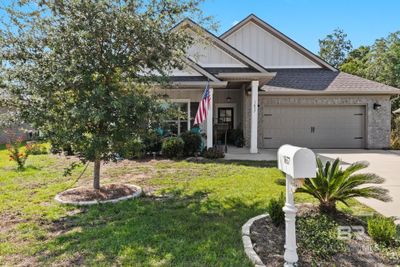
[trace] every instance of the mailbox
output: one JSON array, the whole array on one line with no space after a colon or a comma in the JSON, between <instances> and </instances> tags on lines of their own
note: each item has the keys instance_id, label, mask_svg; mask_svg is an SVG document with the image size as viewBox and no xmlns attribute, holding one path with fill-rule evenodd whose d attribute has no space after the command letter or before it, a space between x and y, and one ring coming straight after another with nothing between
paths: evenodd
<instances>
[{"instance_id":1,"label":"mailbox","mask_svg":"<svg viewBox=\"0 0 400 267\"><path fill-rule=\"evenodd\" d=\"M314 178L316 175L316 158L314 153L310 149L289 145L284 145L279 148L278 153L278 168L288 175L294 178Z\"/></svg>"},{"instance_id":2,"label":"mailbox","mask_svg":"<svg viewBox=\"0 0 400 267\"><path fill-rule=\"evenodd\" d=\"M286 201L283 210L285 213L285 251L284 256L285 262L285 266L297 266L298 257L297 252L295 223L297 210L294 203L294 191L304 182L305 178L316 178L316 158L314 153L310 149L298 147L290 145L284 145L279 148L277 157L278 159L278 168L286 174Z\"/></svg>"}]
</instances>

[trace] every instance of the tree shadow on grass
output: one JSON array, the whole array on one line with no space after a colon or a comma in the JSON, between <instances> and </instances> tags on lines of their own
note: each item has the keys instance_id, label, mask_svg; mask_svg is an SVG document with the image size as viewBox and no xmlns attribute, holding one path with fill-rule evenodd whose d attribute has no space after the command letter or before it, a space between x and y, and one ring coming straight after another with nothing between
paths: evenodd
<instances>
[{"instance_id":1,"label":"tree shadow on grass","mask_svg":"<svg viewBox=\"0 0 400 267\"><path fill-rule=\"evenodd\" d=\"M244 160L235 160L215 159L217 160L205 159L197 160L197 161L194 159L189 161L189 162L201 164L206 164L213 163L220 164L233 165L251 167L270 168L277 167L277 161L264 161Z\"/></svg>"},{"instance_id":2,"label":"tree shadow on grass","mask_svg":"<svg viewBox=\"0 0 400 267\"><path fill-rule=\"evenodd\" d=\"M39 171L43 169L44 168L40 166L40 167L30 164L26 166L25 166L24 170L29 171L27 170L32 170Z\"/></svg>"},{"instance_id":3,"label":"tree shadow on grass","mask_svg":"<svg viewBox=\"0 0 400 267\"><path fill-rule=\"evenodd\" d=\"M64 218L53 225L55 232L63 228L64 233L44 245L42 263L50 265L59 263L96 265L165 266L251 266L243 250L240 231L243 224L250 218L264 212L259 202L249 205L238 199L226 199L219 201L209 199L206 192L197 192L190 196L175 195L171 198L165 199L144 198L112 204L93 206L85 209L82 213Z\"/></svg>"}]
</instances>

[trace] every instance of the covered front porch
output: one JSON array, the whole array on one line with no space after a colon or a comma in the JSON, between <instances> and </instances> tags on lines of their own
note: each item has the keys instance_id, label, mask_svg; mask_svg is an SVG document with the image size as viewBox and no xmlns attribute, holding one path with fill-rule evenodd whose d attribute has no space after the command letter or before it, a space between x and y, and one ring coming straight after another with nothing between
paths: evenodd
<instances>
[{"instance_id":1,"label":"covered front porch","mask_svg":"<svg viewBox=\"0 0 400 267\"><path fill-rule=\"evenodd\" d=\"M233 146L228 146L227 153L225 153L225 160L256 161L276 161L277 159L277 150L275 149L258 149L258 153L250 153L249 149L244 147L240 148Z\"/></svg>"},{"instance_id":2,"label":"covered front porch","mask_svg":"<svg viewBox=\"0 0 400 267\"><path fill-rule=\"evenodd\" d=\"M196 101L200 101L205 87L209 87L210 101L207 118L200 126L202 131L206 137L206 145L208 149L215 146L225 146L226 134L228 130L242 130L244 134L244 146L248 153L255 154L259 153L259 145L258 135L259 121L258 114L259 107L258 103L259 91L262 86L274 77L275 73L239 72L222 72L218 71L213 78L218 80L210 81L177 81L173 83L177 89L168 90L171 101L182 101L178 98L183 98L188 102L190 107L196 106ZM188 114L188 118L193 117L195 114ZM235 149L232 145L228 150ZM192 127L188 123L188 130Z\"/></svg>"}]
</instances>

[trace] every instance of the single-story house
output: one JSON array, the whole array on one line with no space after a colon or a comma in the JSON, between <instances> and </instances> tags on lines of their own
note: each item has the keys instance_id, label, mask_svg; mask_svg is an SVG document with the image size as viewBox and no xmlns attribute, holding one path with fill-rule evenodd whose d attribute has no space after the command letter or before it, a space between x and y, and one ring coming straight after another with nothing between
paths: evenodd
<instances>
[{"instance_id":1,"label":"single-story house","mask_svg":"<svg viewBox=\"0 0 400 267\"><path fill-rule=\"evenodd\" d=\"M14 141L15 138L19 138L22 140L28 140L32 139L34 131L33 130L30 126L26 124L19 125L13 124L15 125L6 125L0 124L0 144L5 144L11 142L9 141ZM10 112L10 110L5 107L0 106L0 122L1 122L7 117Z\"/></svg>"},{"instance_id":2,"label":"single-story house","mask_svg":"<svg viewBox=\"0 0 400 267\"><path fill-rule=\"evenodd\" d=\"M212 101L212 121L201 126L207 133L208 146L212 145L213 130L220 123L230 127L243 129L245 142L251 153L257 153L258 149L276 148L286 143L313 148L358 148L379 149L388 148L390 144L391 116L390 96L400 94L400 89L341 72L302 46L256 16L252 14L221 35L216 36L189 19L183 21L174 29L185 30L191 34L196 42L187 50L186 65L185 69L172 71L170 75L174 87L162 89L164 94L173 102L177 102L182 112L187 112L187 119L176 120L176 132L180 133L191 129L199 102L207 84L213 88Z\"/></svg>"}]
</instances>

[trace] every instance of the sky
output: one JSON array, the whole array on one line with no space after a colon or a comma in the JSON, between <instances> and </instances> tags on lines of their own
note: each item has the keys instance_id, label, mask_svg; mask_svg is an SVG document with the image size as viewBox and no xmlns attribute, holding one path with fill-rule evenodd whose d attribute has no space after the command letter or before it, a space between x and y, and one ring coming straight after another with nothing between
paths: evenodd
<instances>
[{"instance_id":1,"label":"sky","mask_svg":"<svg viewBox=\"0 0 400 267\"><path fill-rule=\"evenodd\" d=\"M352 43L354 48L364 45L371 45L376 39L386 37L390 32L400 31L400 0L205 0L201 7L205 15L211 15L220 26L216 34L218 35L226 31L236 23L243 19L252 13L259 17L306 48L318 54L319 48L318 40L323 38L337 28L343 29ZM1 5L8 4L14 0L0 0ZM4 15L0 10L0 16Z\"/></svg>"},{"instance_id":2,"label":"sky","mask_svg":"<svg viewBox=\"0 0 400 267\"><path fill-rule=\"evenodd\" d=\"M315 53L319 51L318 39L322 39L336 28L344 29L352 43L354 48L364 45L371 45L376 39L386 37L390 32L400 31L400 0L205 0L201 7L206 15L212 15L219 24L218 35L226 31L236 23L252 13L259 17L271 25L308 49Z\"/></svg>"}]
</instances>

